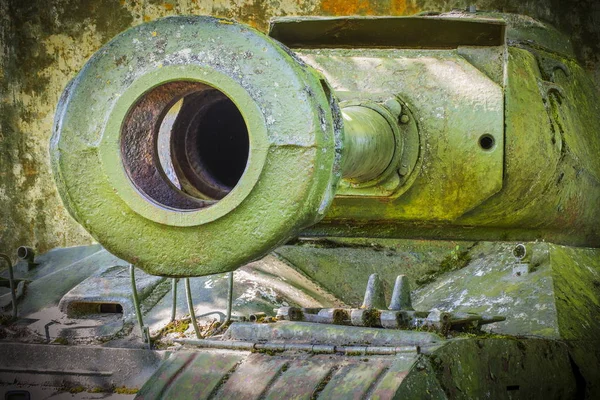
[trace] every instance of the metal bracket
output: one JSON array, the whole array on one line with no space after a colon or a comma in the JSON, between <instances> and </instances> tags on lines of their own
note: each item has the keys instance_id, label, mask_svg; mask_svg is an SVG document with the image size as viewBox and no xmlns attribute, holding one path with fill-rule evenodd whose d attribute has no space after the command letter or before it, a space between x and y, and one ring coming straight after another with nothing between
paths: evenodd
<instances>
[{"instance_id":1,"label":"metal bracket","mask_svg":"<svg viewBox=\"0 0 600 400\"><path fill-rule=\"evenodd\" d=\"M436 309L428 311L416 311L412 308L409 285L406 276L401 275L397 277L390 305L387 310L382 310L384 302L383 287L377 274L372 274L369 279L362 308L354 309L335 308L331 309L282 307L277 310L277 318L292 321L301 321L330 324L375 327L390 329L424 329L446 334L450 331L464 331L479 330L483 325L506 320L504 316L491 316L465 312L446 312Z\"/></svg>"}]
</instances>

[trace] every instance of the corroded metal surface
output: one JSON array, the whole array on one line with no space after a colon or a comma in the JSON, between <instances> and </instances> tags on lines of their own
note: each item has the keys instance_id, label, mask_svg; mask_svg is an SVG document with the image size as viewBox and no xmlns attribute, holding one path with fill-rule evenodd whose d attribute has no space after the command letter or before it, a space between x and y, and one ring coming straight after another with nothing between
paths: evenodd
<instances>
[{"instance_id":1,"label":"corroded metal surface","mask_svg":"<svg viewBox=\"0 0 600 400\"><path fill-rule=\"evenodd\" d=\"M166 361L156 373L156 379L152 379L141 389L136 398L143 399L149 398L153 399L172 398L176 395L178 399L196 398L205 399L214 398L257 399L261 398L276 399L286 398L303 399L364 399L370 394L375 398L393 398L395 391L390 392L390 386L398 388L417 357L416 353L409 353L396 357L371 357L363 359L357 357L323 356L316 355L306 358L297 358L292 355L274 356L263 354L212 352L193 353L179 352ZM382 377L387 377L385 384L379 384Z\"/></svg>"},{"instance_id":2,"label":"corroded metal surface","mask_svg":"<svg viewBox=\"0 0 600 400\"><path fill-rule=\"evenodd\" d=\"M385 304L385 296L382 283L377 274L372 274L369 278L363 302L360 309L344 309L340 308L330 309L283 307L277 310L278 319L293 321L303 321L342 325L348 325L374 327L381 327L391 329L413 329L435 331L445 335L452 331L461 331L476 332L484 325L507 320L502 316L496 316L480 315L468 312L454 313L442 311L436 308L429 311L415 311L412 307L408 282L405 276L397 276L392 300L387 311ZM402 306L398 299L401 290L405 290Z\"/></svg>"},{"instance_id":3,"label":"corroded metal surface","mask_svg":"<svg viewBox=\"0 0 600 400\"><path fill-rule=\"evenodd\" d=\"M301 354L291 349L287 351L265 349L262 353L250 353L246 351L206 350L176 353L160 367L155 376L139 391L138 398L167 398L176 394L181 398L235 398L252 399L267 398L332 399L457 398L504 398L508 393L531 398L575 398L583 393L577 382L577 372L572 369L566 345L544 340L502 339L464 339L453 341L422 354L409 351L392 356L368 356L361 352L342 354ZM544 365L544 374L539 374L539 366ZM197 371L198 367L203 373L202 377Z\"/></svg>"},{"instance_id":4,"label":"corroded metal surface","mask_svg":"<svg viewBox=\"0 0 600 400\"><path fill-rule=\"evenodd\" d=\"M520 35L503 46L483 48L460 47L455 51L376 49L297 49L297 53L304 61L324 71L338 95L360 91L392 91L408 102L419 121L423 162L418 176L408 191L395 200L384 201L344 196L337 198L322 224L305 231L304 235L443 238L456 240L485 239L535 240L540 238L571 245L597 246L599 241L595 227L600 217L596 205L600 196L598 157L600 142L596 133L599 125L598 94L581 66L570 57L568 49L556 52L539 32L543 30L560 45L568 40L541 24L531 28L529 43L527 39L527 23L507 15L509 26ZM467 114L475 113L466 120L475 121L486 114L476 110L489 109L495 103L506 121L498 126L495 144L484 152L486 136L482 134L470 141L469 135L487 125L481 121L470 127L463 124ZM473 66L490 78L489 85L505 92L496 99L479 103L481 92L490 97L493 89L475 89L479 79L469 79L464 93L452 92L455 83L461 79L463 69L466 77ZM478 165L473 158L479 153L490 156L501 147L505 150L499 161L504 174L494 175L490 158ZM496 176L497 189L478 187L483 181L491 186L490 176ZM456 73L446 79L441 76L449 72L453 63L457 68ZM357 227L351 231L345 228L351 220ZM461 140L460 144L448 146L454 139ZM504 139L504 146L496 141L499 136ZM448 104L442 104L447 94Z\"/></svg>"},{"instance_id":5,"label":"corroded metal surface","mask_svg":"<svg viewBox=\"0 0 600 400\"><path fill-rule=\"evenodd\" d=\"M385 1L361 1L331 0L298 2L291 0L268 2L215 2L180 0L134 2L114 0L100 0L90 3L77 0L40 0L10 1L0 2L0 50L5 90L1 92L3 139L1 144L3 157L0 162L4 192L1 199L0 218L3 222L0 242L5 245L4 252L11 252L22 244L32 245L42 252L57 246L71 246L89 243L90 237L65 211L54 188L47 153L47 142L52 130L52 119L58 98L67 82L73 78L91 55L118 33L132 26L170 15L217 15L234 19L264 31L268 29L270 18L285 15L312 15L333 16L356 15L410 15L424 11L448 11L466 6L463 0ZM600 76L598 51L600 47L600 25L596 23L600 12L595 1L552 1L490 0L478 6L487 9L501 9L522 14L501 16L512 20L507 32L508 39L527 41L534 31L536 42L544 42L558 52L576 55L598 88ZM569 34L569 41L561 40L558 33L548 34L549 23ZM48 11L54 16L46 19Z\"/></svg>"},{"instance_id":6,"label":"corroded metal surface","mask_svg":"<svg viewBox=\"0 0 600 400\"><path fill-rule=\"evenodd\" d=\"M88 346L50 346L42 344L0 343L0 349L2 356L0 360L0 383L5 384L19 382L33 386L44 385L63 386L66 382L93 387L107 388L117 386L140 387L156 370L161 362L168 357L168 353L163 351L149 351L136 349L114 348L107 348Z\"/></svg>"},{"instance_id":7,"label":"corroded metal surface","mask_svg":"<svg viewBox=\"0 0 600 400\"><path fill-rule=\"evenodd\" d=\"M117 304L121 307L124 317L128 320L132 320L134 316L134 307L131 296L131 287L130 278L126 267L122 266L113 266L115 267L99 268L98 272L87 278L77 285L63 296L58 304L60 310L69 317L76 316L87 305L97 305L99 309L101 304ZM163 278L146 274L141 271L136 271L136 278L137 289L142 299L146 298L164 279Z\"/></svg>"},{"instance_id":8,"label":"corroded metal surface","mask_svg":"<svg viewBox=\"0 0 600 400\"><path fill-rule=\"evenodd\" d=\"M372 180L383 173L391 162L396 151L401 153L402 149L396 149L396 142L392 127L386 119L379 112L364 106L347 106L341 108L344 122L344 146L345 156L342 162L342 176L347 179L352 179L359 182Z\"/></svg>"},{"instance_id":9,"label":"corroded metal surface","mask_svg":"<svg viewBox=\"0 0 600 400\"><path fill-rule=\"evenodd\" d=\"M444 339L436 333L423 331L387 330L376 328L349 326L325 325L303 322L280 321L275 324L264 324L234 323L227 332L223 339L247 341L254 342L279 341L322 344L331 344L344 346L351 345L395 346L429 346L442 343Z\"/></svg>"},{"instance_id":10,"label":"corroded metal surface","mask_svg":"<svg viewBox=\"0 0 600 400\"><path fill-rule=\"evenodd\" d=\"M112 251L160 275L189 276L229 270L264 254L298 232L308 235L491 240L546 240L577 246L598 246L600 183L598 94L561 36L541 25L497 14L501 21L461 14L451 24L462 27L455 36L420 35L416 48L389 41L386 49L359 32L378 21L366 18L334 21L340 45L333 49L330 32L321 32L326 49L305 36L296 53L232 21L203 18L182 18L170 25L163 20L128 31L98 53L68 89L59 107L53 149L57 177L65 202L81 223ZM401 278L390 311L379 301L365 301L365 308L286 307L283 314L306 322L274 322L263 312L253 312L255 324L233 323L223 340L207 340L197 345L206 349L173 357L146 386L139 397L266 397L297 360L335 362L338 367L314 372L320 380L304 378L306 388L291 391L321 398L362 398L428 392L432 397L499 396L516 391L528 397L577 397L597 391L597 323L597 256L596 251L535 243L563 266L548 269L544 252L534 252L540 263L522 257L512 266L501 253L507 243L449 243L452 253L420 256L439 260L439 269L414 272L421 286L418 301L436 303L425 314L412 310ZM372 254L361 259L356 272L345 274L353 266L327 261L323 270L300 250L298 268L346 298L357 294L349 279L375 268ZM509 320L490 329L513 334L539 334L553 340L530 341L480 336L464 340L446 336L451 325L469 327L501 320L470 313L472 306L509 315ZM172 126L169 148L173 171L166 171L156 149L162 117L181 101L182 114ZM401 356L407 346L426 351L395 369L392 361ZM331 28L331 21L312 20L305 24L290 19L302 35L315 26ZM384 23L408 23L403 40L416 33L414 21L384 19ZM372 103L368 119L351 111ZM371 292L373 300L391 289L390 283ZM437 328L440 333L380 329ZM421 18L429 23L450 24L446 18ZM323 325L312 322L352 324L370 327ZM348 118L342 123L337 97ZM251 390L241 391L242 382L253 384ZM223 151L232 140L236 151ZM354 356L368 357L363 365ZM245 349L265 354L250 356ZM554 339L567 339L568 347Z\"/></svg>"},{"instance_id":11,"label":"corroded metal surface","mask_svg":"<svg viewBox=\"0 0 600 400\"><path fill-rule=\"evenodd\" d=\"M531 325L522 324L521 312L509 314L508 321L492 325L492 333L508 328L521 335L531 333L536 326L552 325L559 336L548 335L544 341L512 336L455 333L442 336L433 332L316 324L309 322L243 323L234 322L223 338L193 339L172 339L170 350L180 349L158 369L163 353L145 350L134 351L105 348L115 346L142 346L136 330L122 329L121 336L103 338L102 347L38 346L17 343L1 349L9 357L0 357L0 394L16 376L28 390L35 383L76 385L77 390L114 390L111 385L125 385L133 392L145 384L139 395L153 397L280 398L281 394L303 398L414 398L428 392L433 398L480 398L491 392L496 397L520 394L528 398L583 398L586 392L591 399L597 393L597 323L592 318L597 298L595 283L599 278L597 250L571 248L541 243L483 243L471 249L474 258L468 265L450 271L417 292L417 308L422 308L423 296L444 307L460 306L451 313L433 312L423 316L433 322L442 322L445 315L462 318L462 322L474 322L473 315L462 311L491 304L493 309L529 310ZM227 290L227 276L195 279L202 284L195 289L197 303L218 302ZM43 254L38 257L40 270L28 270L24 261L16 267L18 276L64 277L46 270L61 260L73 262L61 249L53 257ZM276 271L293 285L310 293L316 289L278 264L269 268L271 261L255 263L253 275L262 269L273 278ZM146 314L162 315L161 330L168 323L170 314L170 281L162 289L154 288L149 298L162 296L166 304L153 306L155 299L143 303L156 309ZM52 325L52 330L61 329L60 338L75 340L66 330L90 327L90 316L80 316L75 326ZM312 303L306 311L335 322L340 306L320 309ZM96 247L89 249L73 249L71 253L91 256L92 262L102 262ZM119 277L113 273L123 268L116 266L102 275L106 286ZM43 314L21 316L20 324L36 325L34 318L41 318ZM514 275L514 262L529 266L524 274ZM105 320L101 327L105 333L115 324L113 320ZM0 330L3 335L19 328L17 323ZM190 329L175 334L175 338L194 335ZM36 297L37 290L27 292L24 299ZM35 335L29 335L10 340L31 340ZM126 362L114 363L114 357L122 357ZM505 265L499 265L501 255L505 255ZM462 282L464 290L455 289ZM479 253L488 255L480 260ZM159 340L155 346L167 343ZM552 313L555 319L545 318Z\"/></svg>"}]
</instances>

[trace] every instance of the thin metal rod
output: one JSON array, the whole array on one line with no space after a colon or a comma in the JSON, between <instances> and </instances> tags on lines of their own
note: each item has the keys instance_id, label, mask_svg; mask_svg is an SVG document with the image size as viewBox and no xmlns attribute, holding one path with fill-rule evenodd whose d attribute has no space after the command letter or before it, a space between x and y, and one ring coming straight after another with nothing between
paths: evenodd
<instances>
[{"instance_id":1,"label":"thin metal rod","mask_svg":"<svg viewBox=\"0 0 600 400\"><path fill-rule=\"evenodd\" d=\"M229 272L228 281L228 295L227 312L226 321L224 322L229 322L231 319L232 310L233 296L234 274L233 272Z\"/></svg>"},{"instance_id":2,"label":"thin metal rod","mask_svg":"<svg viewBox=\"0 0 600 400\"><path fill-rule=\"evenodd\" d=\"M233 272L229 272L228 277L228 289L227 306L227 310L226 317L223 323L221 324L219 328L221 328L231 321L232 310L233 298L233 289L234 277Z\"/></svg>"},{"instance_id":3,"label":"thin metal rod","mask_svg":"<svg viewBox=\"0 0 600 400\"><path fill-rule=\"evenodd\" d=\"M140 330L142 338L145 343L147 339L144 330L143 320L142 317L137 290L135 276L135 267L130 263L129 270L130 268L130 273L132 289L133 299L135 310L136 316Z\"/></svg>"},{"instance_id":4,"label":"thin metal rod","mask_svg":"<svg viewBox=\"0 0 600 400\"><path fill-rule=\"evenodd\" d=\"M54 324L57 324L58 322L54 320L53 320L44 325L44 326L46 341L48 343L50 343L51 339L50 336L49 327Z\"/></svg>"},{"instance_id":5,"label":"thin metal rod","mask_svg":"<svg viewBox=\"0 0 600 400\"><path fill-rule=\"evenodd\" d=\"M9 273L9 282L11 295L12 305L12 318L17 320L17 302L15 289L14 276L13 266L11 260L6 254L0 253L0 258L5 260L8 265Z\"/></svg>"},{"instance_id":6,"label":"thin metal rod","mask_svg":"<svg viewBox=\"0 0 600 400\"><path fill-rule=\"evenodd\" d=\"M170 321L172 322L174 321L176 317L177 301L177 279L173 277L172 282L172 304L171 317Z\"/></svg>"},{"instance_id":7,"label":"thin metal rod","mask_svg":"<svg viewBox=\"0 0 600 400\"><path fill-rule=\"evenodd\" d=\"M264 343L257 343L245 341L227 341L204 339L205 340L183 339L175 339L174 342L205 348L227 349L251 351L255 350L278 351L297 351L313 353L326 353L330 354L339 353L344 353L348 355L390 355L402 353L420 353L422 346L402 346L398 347L378 346L346 346L315 344L293 343L274 343L270 342Z\"/></svg>"},{"instance_id":8,"label":"thin metal rod","mask_svg":"<svg viewBox=\"0 0 600 400\"><path fill-rule=\"evenodd\" d=\"M184 280L185 284L185 288L189 313L192 324L197 338L199 339L201 338L195 315L194 306L192 300L189 278L185 278Z\"/></svg>"}]
</instances>

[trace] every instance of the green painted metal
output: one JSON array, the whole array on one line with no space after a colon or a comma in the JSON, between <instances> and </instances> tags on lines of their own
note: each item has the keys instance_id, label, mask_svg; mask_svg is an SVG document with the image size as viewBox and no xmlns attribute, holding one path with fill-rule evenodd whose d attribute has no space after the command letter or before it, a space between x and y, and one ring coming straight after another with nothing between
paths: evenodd
<instances>
[{"instance_id":1,"label":"green painted metal","mask_svg":"<svg viewBox=\"0 0 600 400\"><path fill-rule=\"evenodd\" d=\"M56 181L66 206L74 217L110 251L153 274L176 276L192 276L228 271L262 255L322 217L334 195L334 188L340 176L341 126L334 99L326 97L327 85L316 72L302 63L277 43L254 30L227 20L205 17L172 17L133 28L117 37L94 56L67 88L59 104L51 150ZM158 117L185 94L207 90L215 87L232 100L243 117L248 133L250 148L246 170L235 188L219 202L202 202L176 189L156 167L150 135L145 133ZM124 166L127 157L136 157L137 164L127 170ZM176 207L164 203L175 198L185 206ZM134 136L130 146L121 147L126 136ZM160 186L162 191L158 195L151 191Z\"/></svg>"},{"instance_id":2,"label":"green painted metal","mask_svg":"<svg viewBox=\"0 0 600 400\"><path fill-rule=\"evenodd\" d=\"M165 362L139 392L137 398L201 398L234 398L257 399L262 398L339 399L464 399L481 398L576 399L585 396L585 389L571 365L568 347L564 344L550 340L480 337L454 339L420 354L415 351L406 351L393 356L381 356L330 354L316 354L301 358L294 351L251 353L247 350L199 350L175 353Z\"/></svg>"},{"instance_id":3,"label":"green painted metal","mask_svg":"<svg viewBox=\"0 0 600 400\"><path fill-rule=\"evenodd\" d=\"M412 37L416 24L409 18L285 21L286 42L295 43L289 35L307 35L306 26L317 23L326 30L345 21L358 30L345 31L343 48L296 48L295 53L260 33L230 21L204 17L173 17L128 29L95 55L67 89L58 108L51 153L59 190L72 215L110 251L155 275L192 276L228 271L261 256L296 235L450 239L457 240L547 240L570 245L599 246L600 163L595 155L600 152L600 117L598 96L581 67L566 54L555 53L526 41L527 25L518 19L493 15L494 19L464 16L458 19L418 17L419 21L443 27L460 25L452 44L443 47L437 35L422 37L418 49L394 48L402 42L383 48L351 48L357 31L372 29L374 21L402 27L405 37ZM190 109L194 95L206 109L221 100L230 102L242 117L249 148L246 168L231 187L217 197L186 178L174 183L159 161L156 147L157 127L173 105L183 98L181 109ZM171 151L178 139L197 128L191 121L183 134L173 127ZM194 160L176 158L173 166L181 178L181 163L197 168ZM484 43L472 43L473 30L486 33ZM531 39L542 38L543 25L537 25ZM504 30L519 37L505 44Z\"/></svg>"},{"instance_id":4,"label":"green painted metal","mask_svg":"<svg viewBox=\"0 0 600 400\"><path fill-rule=\"evenodd\" d=\"M140 302L137 290L137 287L135 277L135 268L133 265L129 265L130 281L131 285L133 302L135 310L136 317L140 331L140 335L143 339L144 343L148 341L144 331L145 326L143 322L143 318L142 313L140 306Z\"/></svg>"},{"instance_id":5,"label":"green painted metal","mask_svg":"<svg viewBox=\"0 0 600 400\"><path fill-rule=\"evenodd\" d=\"M200 333L195 314L194 305L191 291L189 278L184 278L186 296L189 315L194 329L195 334L198 339L201 337Z\"/></svg>"},{"instance_id":6,"label":"green painted metal","mask_svg":"<svg viewBox=\"0 0 600 400\"><path fill-rule=\"evenodd\" d=\"M367 180L352 179L352 177L345 177L340 182L336 193L336 197L349 196L387 197L392 195L398 196L405 192L415 180L417 175L414 171L419 165L419 155L421 146L418 127L414 117L410 111L408 105L395 96L386 98L385 94L371 94L367 92L336 92L343 110L345 109L357 107L361 110L369 109L377 113L387 121L387 125L381 124L382 134L371 133L372 137L387 140L389 148L382 151L383 156L393 147L392 158L384 169L380 169L380 173ZM354 129L352 125L353 121L344 120L344 140L348 141ZM370 156L374 158L368 162L373 164L384 163L388 159L371 151ZM353 156L348 149L344 149L344 160ZM359 160L364 160L369 156L368 152L360 157L356 155ZM390 143L389 129L393 133L393 142ZM382 148L382 145L372 144L374 148ZM383 133L388 133L384 137Z\"/></svg>"},{"instance_id":7,"label":"green painted metal","mask_svg":"<svg viewBox=\"0 0 600 400\"><path fill-rule=\"evenodd\" d=\"M175 321L177 308L177 281L179 281L175 278L174 277L171 281L171 299L172 303L171 314L170 322L171 322Z\"/></svg>"},{"instance_id":8,"label":"green painted metal","mask_svg":"<svg viewBox=\"0 0 600 400\"><path fill-rule=\"evenodd\" d=\"M294 246L284 246L277 250L278 254L293 266L310 276L352 306L359 306L364 283L370 273L378 273L382 280L387 299L391 294L394 275L403 272L416 288L412 293L412 304L416 310L437 309L452 312L472 312L491 315L505 315L507 320L487 325L482 329L493 335L510 335L508 340L495 344L496 357L509 357L515 337L544 338L547 346L561 346L560 354L566 349L573 364L573 373L579 382L574 390L572 381L564 381L555 389L568 392L577 391L575 398L595 398L599 390L600 375L597 366L600 361L598 353L600 325L600 249L573 247L540 242L463 242L375 239L349 239L331 238L326 240L301 241ZM491 385L486 376L464 380L466 364L488 363L481 359L480 349L468 344L464 349L448 351L446 359L438 365L451 370L444 373L445 384L458 386L472 397L479 397L472 394ZM519 260L514 255L515 248L521 245L526 248L526 256ZM553 359L538 359L539 364L556 371ZM512 383L506 381L505 386L523 386L518 380ZM538 379L538 374L526 374L527 379ZM485 336L479 339L484 347L489 342ZM534 358L542 350L530 350ZM453 365L459 353L461 365ZM460 398L459 394L453 393L450 398ZM470 383L483 386L469 388ZM528 346L532 341L525 340L523 345Z\"/></svg>"},{"instance_id":9,"label":"green painted metal","mask_svg":"<svg viewBox=\"0 0 600 400\"><path fill-rule=\"evenodd\" d=\"M368 198L344 195L336 197L329 212L321 223L304 231L303 236L333 236L417 238L463 240L544 240L578 246L598 246L600 242L597 227L600 221L598 165L600 113L598 94L582 67L569 57L518 42L517 46L449 51L380 49L296 49L297 53L306 62L324 72L333 84L336 94L359 91L364 87L383 100L386 92L396 94L407 103L419 122L421 149L415 180L398 198ZM481 149L479 142L485 133L492 134L495 140L490 150ZM497 54L486 63L484 56Z\"/></svg>"},{"instance_id":10,"label":"green painted metal","mask_svg":"<svg viewBox=\"0 0 600 400\"><path fill-rule=\"evenodd\" d=\"M347 346L433 346L444 342L444 338L433 332L412 330L382 329L370 327L347 326L330 324L319 324L304 322L282 321L272 324L233 323L224 336L224 340L246 341L263 343L269 341L295 342Z\"/></svg>"},{"instance_id":11,"label":"green painted metal","mask_svg":"<svg viewBox=\"0 0 600 400\"><path fill-rule=\"evenodd\" d=\"M396 146L394 133L386 118L373 109L363 106L349 106L341 108L345 127L344 144L345 156L342 162L342 176L346 179L361 181L368 181L381 175L391 162L396 150Z\"/></svg>"},{"instance_id":12,"label":"green painted metal","mask_svg":"<svg viewBox=\"0 0 600 400\"><path fill-rule=\"evenodd\" d=\"M390 195L367 198L346 193L336 199L317 233L331 236L354 235L354 230L340 229L343 233L326 227L334 224L359 226L372 223L375 231L388 236L379 227L382 222L389 222L413 238L415 233L401 224L419 221L438 223L452 221L478 206L502 189L504 153L504 100L502 87L492 81L453 50L428 50L336 48L332 49L295 49L296 53L307 63L322 71L331 83L337 95L342 96L345 92L362 93L373 101L384 101L391 96L399 97L414 116L420 135L419 163L412 173L413 180ZM496 144L488 150L480 148L479 139L484 134L493 135ZM372 236L361 232L359 236Z\"/></svg>"},{"instance_id":13,"label":"green painted metal","mask_svg":"<svg viewBox=\"0 0 600 400\"><path fill-rule=\"evenodd\" d=\"M11 259L7 254L0 253L0 260L3 260L7 264L9 275L9 285L11 298L12 308L12 319L16 319L18 315L18 308L16 294L15 290L16 290L14 278L13 264Z\"/></svg>"},{"instance_id":14,"label":"green painted metal","mask_svg":"<svg viewBox=\"0 0 600 400\"><path fill-rule=\"evenodd\" d=\"M490 398L494 399L505 398L552 399L583 399L585 388L578 381L577 373L572 369L568 346L557 341L528 339L502 338L472 338L453 341L432 353L428 358L437 379L447 398L454 399Z\"/></svg>"},{"instance_id":15,"label":"green painted metal","mask_svg":"<svg viewBox=\"0 0 600 400\"><path fill-rule=\"evenodd\" d=\"M219 354L180 352L170 356L158 369L136 395L136 399L165 399L170 398L189 399L193 398L206 400L219 385L223 377L243 359L243 355L231 354ZM211 369L205 369L206 365L210 365Z\"/></svg>"},{"instance_id":16,"label":"green painted metal","mask_svg":"<svg viewBox=\"0 0 600 400\"><path fill-rule=\"evenodd\" d=\"M406 274L413 289L422 286L421 280L436 271L442 269L441 265L463 266L463 260L452 261L457 247L460 254L473 246L474 242L433 241L359 238L330 238L317 240L303 240L278 248L274 253L287 263L318 282L330 292L344 301L348 305L358 307L362 302L366 283L370 274L377 273L382 280L387 299L391 295L396 277L400 274ZM436 305L431 305L430 309Z\"/></svg>"}]
</instances>

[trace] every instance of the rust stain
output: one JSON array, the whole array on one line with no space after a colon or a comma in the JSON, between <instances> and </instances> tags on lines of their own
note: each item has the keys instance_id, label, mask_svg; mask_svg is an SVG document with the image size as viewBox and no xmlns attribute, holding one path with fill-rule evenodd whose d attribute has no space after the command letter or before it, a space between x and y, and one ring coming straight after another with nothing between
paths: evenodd
<instances>
[{"instance_id":1,"label":"rust stain","mask_svg":"<svg viewBox=\"0 0 600 400\"><path fill-rule=\"evenodd\" d=\"M371 5L375 3L368 0L323 0L321 4L321 8L323 12L335 15L373 15L378 13Z\"/></svg>"},{"instance_id":2,"label":"rust stain","mask_svg":"<svg viewBox=\"0 0 600 400\"><path fill-rule=\"evenodd\" d=\"M170 11L173 10L174 6L173 4L169 3L164 3L163 6L166 10Z\"/></svg>"},{"instance_id":3,"label":"rust stain","mask_svg":"<svg viewBox=\"0 0 600 400\"><path fill-rule=\"evenodd\" d=\"M127 57L128 56L124 55L115 60L115 64L116 66L120 66L124 64L126 61Z\"/></svg>"},{"instance_id":4,"label":"rust stain","mask_svg":"<svg viewBox=\"0 0 600 400\"><path fill-rule=\"evenodd\" d=\"M417 7L416 7L414 2L410 0L391 0L391 6L390 13L393 15L412 15L416 13L422 11Z\"/></svg>"},{"instance_id":5,"label":"rust stain","mask_svg":"<svg viewBox=\"0 0 600 400\"><path fill-rule=\"evenodd\" d=\"M37 164L33 161L24 161L22 164L23 172L25 176L29 176L38 175Z\"/></svg>"},{"instance_id":6,"label":"rust stain","mask_svg":"<svg viewBox=\"0 0 600 400\"><path fill-rule=\"evenodd\" d=\"M261 30L266 30L266 29L260 21L250 20L247 23L247 24L256 29Z\"/></svg>"},{"instance_id":7,"label":"rust stain","mask_svg":"<svg viewBox=\"0 0 600 400\"><path fill-rule=\"evenodd\" d=\"M323 0L321 4L321 9L323 13L342 16L347 15L412 15L421 10L415 5L413 0L389 0L389 2L380 2L369 0Z\"/></svg>"}]
</instances>

